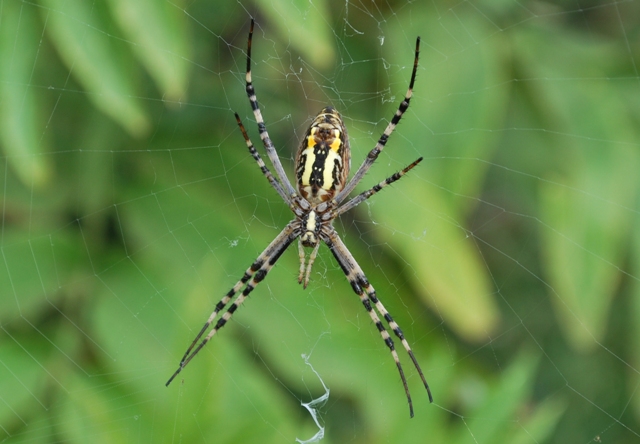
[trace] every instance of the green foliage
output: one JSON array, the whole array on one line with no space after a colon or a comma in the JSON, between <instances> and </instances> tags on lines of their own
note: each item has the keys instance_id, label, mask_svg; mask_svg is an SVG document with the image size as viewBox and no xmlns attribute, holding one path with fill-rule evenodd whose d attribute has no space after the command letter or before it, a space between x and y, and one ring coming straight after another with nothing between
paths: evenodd
<instances>
[{"instance_id":1,"label":"green foliage","mask_svg":"<svg viewBox=\"0 0 640 444\"><path fill-rule=\"evenodd\" d=\"M481 443L588 442L601 435L611 442L628 442L640 436L638 385L640 322L639 141L638 6L633 2L576 10L563 5L506 2L462 3L454 7L428 2L388 2L382 6L289 0L249 5L227 2L0 0L0 147L3 151L0 292L0 442L293 442L311 438L318 430L302 404L330 391L329 401L319 409L326 442ZM291 217L248 153L231 112L240 113L255 143L259 141L244 89L245 49L250 15L258 20L252 49L254 81L266 121L286 170L311 116L328 103L341 110L348 127L356 166L375 143L407 89L416 35L422 38L420 66L410 109L359 189L369 187L423 155L426 159L405 178L338 220L335 225L411 344L436 398L432 406L404 350L399 346L417 415L411 420L393 359L330 253L322 248L306 292L297 284L298 254L292 247L231 321L167 389L164 385L188 345L217 302Z\"/></svg>"}]
</instances>

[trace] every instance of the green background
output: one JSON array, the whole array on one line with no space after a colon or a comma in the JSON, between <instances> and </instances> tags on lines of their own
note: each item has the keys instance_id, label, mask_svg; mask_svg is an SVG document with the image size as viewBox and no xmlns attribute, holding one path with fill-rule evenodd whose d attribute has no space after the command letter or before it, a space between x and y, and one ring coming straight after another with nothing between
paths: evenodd
<instances>
[{"instance_id":1,"label":"green background","mask_svg":"<svg viewBox=\"0 0 640 444\"><path fill-rule=\"evenodd\" d=\"M0 247L0 442L293 442L311 438L318 429L303 404L331 392L319 411L327 443L533 443L640 442L640 135L640 4L636 2L348 2L277 0L268 2L124 0L0 0L0 123L2 224ZM411 106L377 162L357 189L361 192L423 155L425 160L400 181L336 221L335 226L411 344L436 398L431 404L403 348L399 349L417 413L411 421L397 370L380 336L328 250L322 247L306 292L297 284L298 254L292 247L229 323L167 389L164 384L213 307L292 216L249 155L232 113L238 112L265 160L244 88L245 50L250 17L257 19L252 51L254 82L269 131L287 172L307 126L322 107L331 104L342 113L350 134L354 170L374 145L407 89L416 35L422 38L420 65Z\"/></svg>"}]
</instances>

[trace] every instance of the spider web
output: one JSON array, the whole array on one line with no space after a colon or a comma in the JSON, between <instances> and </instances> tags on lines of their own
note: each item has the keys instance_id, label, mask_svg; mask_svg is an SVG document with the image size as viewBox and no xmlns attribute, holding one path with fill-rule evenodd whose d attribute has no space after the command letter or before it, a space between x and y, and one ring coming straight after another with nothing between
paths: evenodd
<instances>
[{"instance_id":1,"label":"spider web","mask_svg":"<svg viewBox=\"0 0 640 444\"><path fill-rule=\"evenodd\" d=\"M259 5L245 2L126 2L122 0L0 0L0 128L2 203L0 245L0 442L419 442L475 443L640 442L640 351L639 110L640 7L637 1L575 2L308 2L281 0ZM432 389L432 405L402 346L399 350L417 415L411 420L393 358L328 250L322 247L306 292L297 284L298 256L292 246L237 313L167 389L164 384L214 306L292 217L248 153L232 113L238 111L259 151L264 153L243 86L249 18L257 18L253 46L253 79L271 137L289 176L296 147L316 113L329 103L341 112L349 131L354 169L364 159L394 113L408 85L416 35L422 38L420 66L411 105L380 157L358 188L361 192L422 156L425 160L401 180L337 220L336 228L408 339Z\"/></svg>"}]
</instances>

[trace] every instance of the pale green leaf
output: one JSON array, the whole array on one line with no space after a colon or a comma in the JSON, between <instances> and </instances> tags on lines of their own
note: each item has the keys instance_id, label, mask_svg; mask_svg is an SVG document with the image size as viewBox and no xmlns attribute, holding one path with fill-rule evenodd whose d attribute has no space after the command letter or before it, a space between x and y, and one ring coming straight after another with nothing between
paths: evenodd
<instances>
[{"instance_id":1,"label":"pale green leaf","mask_svg":"<svg viewBox=\"0 0 640 444\"><path fill-rule=\"evenodd\" d=\"M171 2L160 2L152 0L140 0L136 1L120 0L110 0L109 4L114 13L115 18L131 43L131 47L154 80L167 102L185 100L187 73L189 54L187 42L188 35L184 13L178 6Z\"/></svg>"},{"instance_id":2,"label":"pale green leaf","mask_svg":"<svg viewBox=\"0 0 640 444\"><path fill-rule=\"evenodd\" d=\"M509 441L512 444L536 444L542 442L549 438L553 437L553 433L562 416L568 407L568 403L562 399L552 396L537 405L535 411L532 412L529 417L518 421L514 426L515 430L512 435Z\"/></svg>"},{"instance_id":3,"label":"pale green leaf","mask_svg":"<svg viewBox=\"0 0 640 444\"><path fill-rule=\"evenodd\" d=\"M149 130L149 121L135 98L137 94L133 85L130 63L126 61L126 47L107 31L106 14L98 8L99 4L94 4L76 0L42 0L48 8L42 10L48 23L47 30L61 57L71 72L85 88L89 99L103 112L116 121L132 135L141 136Z\"/></svg>"},{"instance_id":4,"label":"pale green leaf","mask_svg":"<svg viewBox=\"0 0 640 444\"><path fill-rule=\"evenodd\" d=\"M34 90L35 86L30 84L38 56L38 42L41 26L37 21L32 7L26 4L17 2L4 2L0 16L0 90L0 143L11 165L24 184L40 186L46 182L51 173L48 159L41 155L45 150L43 134L43 126L40 122L38 111L39 104Z\"/></svg>"},{"instance_id":5,"label":"pale green leaf","mask_svg":"<svg viewBox=\"0 0 640 444\"><path fill-rule=\"evenodd\" d=\"M573 345L581 350L595 347L604 337L612 299L618 288L621 276L620 269L613 264L620 264L628 246L627 240L635 217L628 209L634 206L639 185L640 156L636 148L625 142L635 140L635 124L628 118L624 100L611 92L604 82L591 82L589 78L603 78L608 75L595 64L583 63L583 59L592 59L609 54L611 49L604 46L587 45L569 38L556 38L547 45L531 44L531 35L521 37L519 43L528 49L523 54L544 62L528 64L538 70L531 77L552 79L543 83L537 91L537 98L551 124L562 134L579 134L586 137L550 138L551 142L558 144L552 152L557 156L557 172L549 175L540 185L541 234L544 259L543 265L550 284L550 296L561 322L562 328ZM589 66L589 72L576 73L575 66ZM561 79L582 76L582 81L567 82ZM564 63L548 63L555 59L562 59Z\"/></svg>"},{"instance_id":6,"label":"pale green leaf","mask_svg":"<svg viewBox=\"0 0 640 444\"><path fill-rule=\"evenodd\" d=\"M391 245L395 252L413 269L414 286L425 303L432 307L435 315L443 318L450 327L468 341L483 341L496 325L499 316L486 270L478 253L478 245L454 216L438 190L415 179L412 183L409 178L391 190L385 191L384 196L376 196L377 201L371 207L375 215L374 220L383 224L388 229L380 229L378 236ZM391 195L399 192L398 187L404 187L401 197Z\"/></svg>"},{"instance_id":7,"label":"pale green leaf","mask_svg":"<svg viewBox=\"0 0 640 444\"><path fill-rule=\"evenodd\" d=\"M467 429L458 429L458 438L450 441L461 443L468 442L468 435L470 431L478 442L507 442L504 438L508 433L508 429L504 426L517 418L518 410L529 398L532 386L532 381L537 365L538 357L527 351L522 351L501 374L496 387L490 391L481 404L476 407L476 411L488 413L488 415L476 414L471 413L467 422Z\"/></svg>"},{"instance_id":8,"label":"pale green leaf","mask_svg":"<svg viewBox=\"0 0 640 444\"><path fill-rule=\"evenodd\" d=\"M486 267L479 251L479 245L465 228L465 216L476 204L489 162L468 161L474 159L490 159L497 146L496 135L487 131L461 131L456 137L438 138L433 133L456 133L465 127L485 128L494 126L504 115L508 90L498 88L485 92L486 85L500 83L504 74L499 69L504 45L500 40L462 58L455 57L445 65L440 63L442 55L430 50L431 42L438 42L438 50L456 52L459 47L443 48L441 31L447 28L440 23L421 30L422 46L420 65L411 105L398 130L402 135L392 135L385 150L391 158L408 157L404 152L411 146L410 155L420 155L428 158L409 174L421 179L406 179L374 198L378 201L370 206L375 220L381 222L392 232L397 231L403 234L380 230L380 235L415 271L414 286L423 300L459 334L469 341L482 341L496 327L499 315ZM405 69L394 77L396 86L408 82L412 58L410 52L395 53L393 60ZM470 31L484 32L481 23L469 21L466 28ZM448 92L465 91L470 93L449 97ZM442 154L446 160L434 158L434 152ZM437 97L439 101L429 101L428 97ZM401 89L396 97L406 92Z\"/></svg>"},{"instance_id":9,"label":"pale green leaf","mask_svg":"<svg viewBox=\"0 0 640 444\"><path fill-rule=\"evenodd\" d=\"M275 0L266 4L258 3L262 13L270 20L266 23L273 24L283 40L301 54L312 66L324 69L331 68L335 62L335 51L331 37L330 9L326 0L319 0L311 2L304 0ZM258 27L263 24L257 23Z\"/></svg>"}]
</instances>

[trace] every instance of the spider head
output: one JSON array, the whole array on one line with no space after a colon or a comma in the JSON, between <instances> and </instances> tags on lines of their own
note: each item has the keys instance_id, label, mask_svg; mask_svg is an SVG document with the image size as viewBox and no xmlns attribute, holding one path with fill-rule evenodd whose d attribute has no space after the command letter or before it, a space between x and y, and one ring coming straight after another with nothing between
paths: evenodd
<instances>
[{"instance_id":1,"label":"spider head","mask_svg":"<svg viewBox=\"0 0 640 444\"><path fill-rule=\"evenodd\" d=\"M320 224L317 215L316 211L312 210L303 218L302 226L304 231L300 238L303 246L308 247L315 247L319 242L317 234L320 228Z\"/></svg>"}]
</instances>

